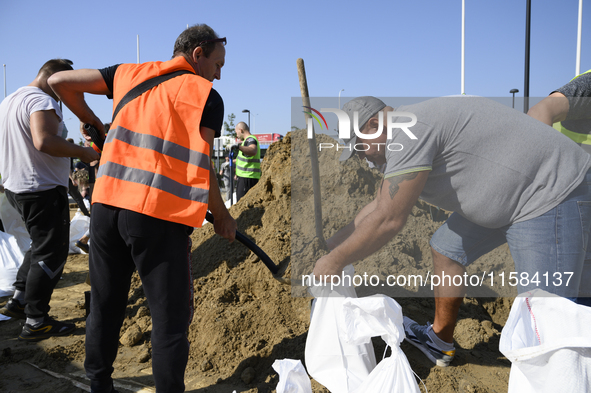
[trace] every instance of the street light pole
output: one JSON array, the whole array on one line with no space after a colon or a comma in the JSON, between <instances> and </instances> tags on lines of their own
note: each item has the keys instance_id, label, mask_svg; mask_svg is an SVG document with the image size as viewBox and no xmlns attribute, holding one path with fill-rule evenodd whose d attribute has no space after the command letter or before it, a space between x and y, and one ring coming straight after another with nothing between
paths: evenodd
<instances>
[{"instance_id":1,"label":"street light pole","mask_svg":"<svg viewBox=\"0 0 591 393\"><path fill-rule=\"evenodd\" d=\"M518 89L514 88L515 89L511 89L510 92L511 93L513 94L513 99L512 108L514 108L515 98L515 93L518 93L519 91Z\"/></svg>"},{"instance_id":2,"label":"street light pole","mask_svg":"<svg viewBox=\"0 0 591 393\"><path fill-rule=\"evenodd\" d=\"M340 102L341 92L345 90L343 89L342 88L339 92L338 99L338 109L342 109L341 108Z\"/></svg>"},{"instance_id":3,"label":"street light pole","mask_svg":"<svg viewBox=\"0 0 591 393\"><path fill-rule=\"evenodd\" d=\"M250 111L248 109L244 109L243 111L242 109L242 113L248 113L248 126L250 130Z\"/></svg>"},{"instance_id":4,"label":"street light pole","mask_svg":"<svg viewBox=\"0 0 591 393\"><path fill-rule=\"evenodd\" d=\"M523 112L527 113L529 109L529 89L530 67L530 38L531 6L531 0L526 0L526 24L525 47L525 61L524 84L524 108Z\"/></svg>"}]
</instances>

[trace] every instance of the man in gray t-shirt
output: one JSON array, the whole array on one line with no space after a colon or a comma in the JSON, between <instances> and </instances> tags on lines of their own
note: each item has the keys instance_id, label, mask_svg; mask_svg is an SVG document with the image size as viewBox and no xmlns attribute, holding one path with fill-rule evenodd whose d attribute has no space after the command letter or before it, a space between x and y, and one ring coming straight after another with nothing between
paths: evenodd
<instances>
[{"instance_id":1,"label":"man in gray t-shirt","mask_svg":"<svg viewBox=\"0 0 591 393\"><path fill-rule=\"evenodd\" d=\"M31 239L31 247L26 253L17 274L14 296L0 309L1 314L26 320L19 337L21 341L39 341L50 337L68 334L75 329L75 325L54 320L48 315L52 293L61 276L67 258L69 246L69 207L67 193L69 170L69 157L77 157L89 163L100 158L91 147L82 147L67 141L61 112L58 102L59 98L47 83L48 78L59 71L72 70L72 62L65 59L53 59L43 65L34 81L6 97L0 104L0 169L8 201L21 215Z\"/></svg>"},{"instance_id":2,"label":"man in gray t-shirt","mask_svg":"<svg viewBox=\"0 0 591 393\"><path fill-rule=\"evenodd\" d=\"M314 271L316 277L340 275L343 267L376 252L401 230L418 198L450 211L454 212L433 236L431 242L435 275L464 276L466 266L503 243L508 243L518 274L528 275L529 279L518 283L519 293L538 288L560 295L573 298L579 295L581 277L591 222L591 158L571 140L533 118L491 100L479 97L443 97L393 109L374 97L359 97L347 103L343 108L351 120L358 116L359 133L349 141L341 159L347 159L355 153L379 166L385 165L384 180L375 200L361 210L354 221L339 231L326 242L332 251L317 261ZM465 282L458 286L450 283L434 287L436 306L434 325L422 326L405 317L406 340L420 349L436 364L446 367L454 357L453 336L458 311L466 291ZM547 277L571 278L569 284L539 283L545 273ZM405 124L409 125L393 129L392 124Z\"/></svg>"},{"instance_id":3,"label":"man in gray t-shirt","mask_svg":"<svg viewBox=\"0 0 591 393\"><path fill-rule=\"evenodd\" d=\"M221 164L219 172L224 182L224 186L226 191L226 201L230 200L233 192L231 185L234 183L230 180L235 174L235 169L231 165L230 161L229 156L225 156L225 162Z\"/></svg>"}]
</instances>

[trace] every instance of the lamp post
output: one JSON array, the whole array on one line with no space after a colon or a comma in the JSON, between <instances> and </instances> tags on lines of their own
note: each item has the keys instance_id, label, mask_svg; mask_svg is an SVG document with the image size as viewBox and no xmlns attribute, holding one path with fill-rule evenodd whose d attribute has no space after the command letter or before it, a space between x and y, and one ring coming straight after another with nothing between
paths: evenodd
<instances>
[{"instance_id":1,"label":"lamp post","mask_svg":"<svg viewBox=\"0 0 591 393\"><path fill-rule=\"evenodd\" d=\"M513 98L512 107L514 108L515 97L515 93L518 93L519 91L518 89L514 88L515 89L511 89L510 92L511 93L513 94Z\"/></svg>"},{"instance_id":2,"label":"lamp post","mask_svg":"<svg viewBox=\"0 0 591 393\"><path fill-rule=\"evenodd\" d=\"M242 113L248 113L248 124L250 130L250 111L248 109L244 109L243 111L242 109Z\"/></svg>"},{"instance_id":3,"label":"lamp post","mask_svg":"<svg viewBox=\"0 0 591 393\"><path fill-rule=\"evenodd\" d=\"M338 109L341 109L340 102L341 92L345 90L343 89L342 88L339 92L338 99Z\"/></svg>"}]
</instances>

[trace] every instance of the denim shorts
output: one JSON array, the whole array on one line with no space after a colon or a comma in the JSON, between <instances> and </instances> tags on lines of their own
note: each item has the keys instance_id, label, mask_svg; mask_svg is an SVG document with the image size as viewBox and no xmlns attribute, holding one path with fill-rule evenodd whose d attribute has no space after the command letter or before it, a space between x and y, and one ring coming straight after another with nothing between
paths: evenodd
<instances>
[{"instance_id":1,"label":"denim shorts","mask_svg":"<svg viewBox=\"0 0 591 393\"><path fill-rule=\"evenodd\" d=\"M535 218L494 229L482 227L471 222L456 213L452 214L433 236L430 243L433 249L445 256L463 265L467 266L482 256L503 244L508 243L515 265L518 281L517 287L520 294L538 288L562 296L572 298L579 296L591 297L591 251L589 245L589 235L591 231L591 169L586 175L582 183L559 205L547 212Z\"/></svg>"}]
</instances>

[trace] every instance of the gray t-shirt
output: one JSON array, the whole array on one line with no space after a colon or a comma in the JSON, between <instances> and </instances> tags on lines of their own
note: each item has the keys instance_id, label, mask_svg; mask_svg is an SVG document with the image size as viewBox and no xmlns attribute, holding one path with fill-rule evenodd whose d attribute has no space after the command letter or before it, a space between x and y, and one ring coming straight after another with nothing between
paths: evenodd
<instances>
[{"instance_id":1,"label":"gray t-shirt","mask_svg":"<svg viewBox=\"0 0 591 393\"><path fill-rule=\"evenodd\" d=\"M66 157L55 157L39 151L35 148L31 134L30 123L31 114L38 111L54 110L61 121L62 115L58 104L54 99L37 87L25 86L5 98L0 105L0 170L4 187L15 193L22 193L43 191L60 186L68 187L69 165L70 158ZM60 121L60 128L58 135L65 138L67 133L64 124Z\"/></svg>"},{"instance_id":2,"label":"gray t-shirt","mask_svg":"<svg viewBox=\"0 0 591 393\"><path fill-rule=\"evenodd\" d=\"M229 180L231 175L230 174L230 164L229 162L225 162L221 164L220 168L223 172L223 178Z\"/></svg>"},{"instance_id":3,"label":"gray t-shirt","mask_svg":"<svg viewBox=\"0 0 591 393\"><path fill-rule=\"evenodd\" d=\"M481 226L495 228L537 217L556 206L580 183L591 164L591 158L571 140L550 127L522 113L489 99L478 97L444 97L429 100L416 104L397 108L396 112L410 112L416 115L417 123L409 129L418 139L413 140L400 130L394 131L392 140L387 142L393 151L387 150L385 178L411 172L430 170L427 182L421 195L421 199L447 210L457 212L467 219ZM406 123L410 119L400 116L395 122Z\"/></svg>"}]
</instances>

